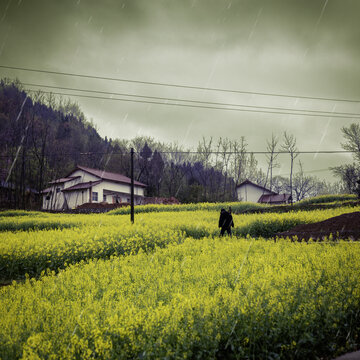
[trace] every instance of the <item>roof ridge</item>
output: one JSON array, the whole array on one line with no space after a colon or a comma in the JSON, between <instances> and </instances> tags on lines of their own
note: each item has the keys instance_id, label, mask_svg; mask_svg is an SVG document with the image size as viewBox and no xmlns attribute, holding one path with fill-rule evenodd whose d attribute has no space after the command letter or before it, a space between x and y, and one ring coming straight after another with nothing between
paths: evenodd
<instances>
[{"instance_id":1,"label":"roof ridge","mask_svg":"<svg viewBox=\"0 0 360 360\"><path fill-rule=\"evenodd\" d=\"M240 187L242 185L251 184L257 187L267 191L270 192L271 192L272 195L278 195L280 194L272 190L268 189L261 185L259 185L255 183L248 179L244 180L243 182L236 186L236 188Z\"/></svg>"},{"instance_id":2,"label":"roof ridge","mask_svg":"<svg viewBox=\"0 0 360 360\"><path fill-rule=\"evenodd\" d=\"M111 172L100 169L96 169L83 166L79 165L77 165L75 170L72 171L68 176L72 173L78 169L82 170L91 174L101 179L106 180L112 181L129 184L131 183L131 178L125 175L118 173ZM135 180L134 179L134 184L139 186L143 186L146 187L147 185L139 181Z\"/></svg>"}]
</instances>

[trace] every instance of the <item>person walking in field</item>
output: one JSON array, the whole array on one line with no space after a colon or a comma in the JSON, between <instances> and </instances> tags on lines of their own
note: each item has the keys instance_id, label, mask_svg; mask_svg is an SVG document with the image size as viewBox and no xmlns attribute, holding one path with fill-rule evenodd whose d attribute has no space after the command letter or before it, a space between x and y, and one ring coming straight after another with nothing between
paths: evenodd
<instances>
[{"instance_id":1,"label":"person walking in field","mask_svg":"<svg viewBox=\"0 0 360 360\"><path fill-rule=\"evenodd\" d=\"M229 211L224 210L226 209L221 209L219 221L219 228L221 228L220 235L221 236L223 236L225 232L226 231L230 237L232 235L231 231L231 227L234 227L234 224L233 219L231 213L231 208L229 208Z\"/></svg>"},{"instance_id":2,"label":"person walking in field","mask_svg":"<svg viewBox=\"0 0 360 360\"><path fill-rule=\"evenodd\" d=\"M219 225L217 226L222 229L225 222L226 216L227 218L227 213L225 209L223 207L220 212ZM222 235L221 233L220 235Z\"/></svg>"}]
</instances>

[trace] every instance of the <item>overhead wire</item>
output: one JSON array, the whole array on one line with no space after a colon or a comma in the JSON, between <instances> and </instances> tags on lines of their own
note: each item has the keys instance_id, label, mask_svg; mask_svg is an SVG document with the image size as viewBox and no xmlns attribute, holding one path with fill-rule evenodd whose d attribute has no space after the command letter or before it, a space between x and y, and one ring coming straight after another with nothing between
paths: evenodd
<instances>
[{"instance_id":1,"label":"overhead wire","mask_svg":"<svg viewBox=\"0 0 360 360\"><path fill-rule=\"evenodd\" d=\"M71 91L138 98L135 99L114 98L80 94L73 94L57 92L42 91L45 93L50 93L56 95L70 96L108 100L175 106L223 110L266 113L290 115L327 117L356 119L360 118L360 114L356 113L345 113L315 110L259 106L203 101L187 99L173 98L110 92L87 89L83 89L28 83L23 84L27 86L50 88ZM213 91L254 95L276 97L316 100L355 103L360 103L360 100L340 98L332 98L287 94L283 94L259 92L205 87L146 81L98 76L37 69L33 69L2 65L0 67L1 68L58 75L102 80L123 82L140 84L191 89L196 90ZM355 151L339 150L328 150L326 151L295 151L299 154L331 154L352 153ZM124 153L88 152L86 153L76 153L78 155L124 155ZM200 152L188 151L157 151L162 154L197 154ZM247 151L242 154L268 154L268 151ZM44 156L69 155L74 155L75 153L55 153ZM305 172L314 172L327 171L331 169L320 169ZM149 99L166 101L166 102L138 100L136 99ZM220 152L211 151L210 154L224 154L224 152ZM276 154L289 153L288 151L277 151ZM239 152L225 152L227 154L235 154ZM26 90L33 92L36 90L30 89ZM186 102L180 104L175 102ZM192 105L194 104L204 104L202 105ZM270 110L279 110L277 111L268 111Z\"/></svg>"},{"instance_id":2,"label":"overhead wire","mask_svg":"<svg viewBox=\"0 0 360 360\"><path fill-rule=\"evenodd\" d=\"M24 71L50 74L57 75L77 77L101 80L123 82L147 85L181 88L191 89L195 90L212 91L243 94L265 96L279 97L303 99L313 100L341 102L360 103L359 99L336 98L326 97L311 96L291 94L284 94L265 92L250 91L230 89L206 87L160 82L156 82L139 80L120 78L109 77L90 75L86 74L72 73L39 69L34 69L22 67L18 67L0 64L0 68Z\"/></svg>"},{"instance_id":3,"label":"overhead wire","mask_svg":"<svg viewBox=\"0 0 360 360\"><path fill-rule=\"evenodd\" d=\"M195 100L188 99L174 98L153 96L145 95L141 95L125 93L121 93L87 89L83 89L57 86L40 84L28 83L23 83L24 86L30 86L34 87L55 89L81 92L110 95L131 97L136 98L150 99L168 101L183 102L199 104L205 104L219 106L225 106L240 107L252 109L264 109L271 110L290 111L294 111L298 113L310 113L325 115L326 117L341 116L354 118L355 117L360 117L360 113L344 113L340 112L303 109L299 109L278 107L272 107L255 105L251 105L228 103L215 102ZM29 91L35 91L32 89L26 89Z\"/></svg>"},{"instance_id":4,"label":"overhead wire","mask_svg":"<svg viewBox=\"0 0 360 360\"><path fill-rule=\"evenodd\" d=\"M63 152L56 152L49 154L44 154L45 157L61 155L67 155L65 156L76 155L84 156L97 155L121 155L123 156L130 153L128 150L123 152L71 152L67 153ZM248 155L252 154L257 155L264 155L272 153L275 154L289 154L289 151L277 151L273 152L265 151L228 151L224 152L220 151L211 151L206 154L218 154L227 155L244 154ZM345 150L325 150L323 151L296 151L295 154L349 154L357 151ZM160 154L165 154L192 155L201 154L201 152L197 151L156 151ZM0 158L9 158L14 157L11 155L0 155ZM29 154L29 153L24 156L35 156L35 154ZM135 151L134 154L140 155L140 153Z\"/></svg>"},{"instance_id":5,"label":"overhead wire","mask_svg":"<svg viewBox=\"0 0 360 360\"><path fill-rule=\"evenodd\" d=\"M104 97L92 95L76 94L72 94L59 92L42 91L45 93L64 96L72 96L84 98L97 99L115 101L131 102L134 103L151 104L173 106L192 108L197 108L219 110L236 111L240 112L261 113L277 114L288 115L305 116L326 117L338 118L347 119L360 119L360 113L358 116L332 115L332 113L327 114L323 114L313 113L315 114L301 113L302 112L297 113L285 111L256 110L252 109L233 108L227 107L222 107L202 105L182 104L165 102L153 101L141 100L118 98L114 98ZM35 92L39 90L28 89L24 89L29 92Z\"/></svg>"}]
</instances>

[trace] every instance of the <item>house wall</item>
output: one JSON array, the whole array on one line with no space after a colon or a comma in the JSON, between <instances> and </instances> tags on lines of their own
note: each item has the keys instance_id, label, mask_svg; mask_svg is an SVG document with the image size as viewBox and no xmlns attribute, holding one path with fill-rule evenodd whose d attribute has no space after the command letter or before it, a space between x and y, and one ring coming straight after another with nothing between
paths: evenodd
<instances>
[{"instance_id":1,"label":"house wall","mask_svg":"<svg viewBox=\"0 0 360 360\"><path fill-rule=\"evenodd\" d=\"M75 170L70 176L80 176L82 177L76 180L79 180L75 183L94 181L96 181L100 180L100 178L96 176L83 171L84 170L77 169L79 170ZM71 186L75 184L70 185Z\"/></svg>"},{"instance_id":2,"label":"house wall","mask_svg":"<svg viewBox=\"0 0 360 360\"><path fill-rule=\"evenodd\" d=\"M237 195L238 201L258 202L259 198L263 195L271 194L271 192L257 187L251 184L245 184L237 188Z\"/></svg>"},{"instance_id":3,"label":"house wall","mask_svg":"<svg viewBox=\"0 0 360 360\"><path fill-rule=\"evenodd\" d=\"M104 196L104 190L113 191L123 193L118 196L120 202L130 202L131 188L130 184L125 184L117 183L105 180L101 183L94 186L93 187L92 191L98 193L98 202L104 202L103 194ZM140 204L141 200L144 196L144 188L134 185L135 204ZM113 203L113 195L106 195L106 203Z\"/></svg>"},{"instance_id":4,"label":"house wall","mask_svg":"<svg viewBox=\"0 0 360 360\"><path fill-rule=\"evenodd\" d=\"M50 203L48 199L47 201L47 198L49 194L47 193L48 194L43 194L42 199L42 209L45 210L50 209Z\"/></svg>"},{"instance_id":5,"label":"house wall","mask_svg":"<svg viewBox=\"0 0 360 360\"><path fill-rule=\"evenodd\" d=\"M120 202L129 202L131 190L130 184L124 184L105 180L98 184L93 186L90 193L90 189L80 189L75 191L63 192L61 191L76 184L80 183L93 181L93 182L101 180L97 177L81 170L77 170L70 175L73 176L80 176L80 177L65 183L53 184L51 188L52 193L49 200L47 200L48 194L43 195L43 200L42 209L47 210L60 210L64 209L65 199L67 204L67 208L73 209L84 203L93 202L99 203L104 201L103 194L104 196L104 190L119 192ZM144 188L134 185L135 204L141 204L144 196ZM90 199L91 193L98 192L98 200L96 201ZM111 203L115 202L112 195L106 195L106 202Z\"/></svg>"},{"instance_id":6,"label":"house wall","mask_svg":"<svg viewBox=\"0 0 360 360\"><path fill-rule=\"evenodd\" d=\"M61 184L53 184L51 187L51 193L46 193L48 194L43 195L43 204L42 209L49 210L61 210L64 204L64 196L62 190L63 188L64 190L64 183L59 183Z\"/></svg>"},{"instance_id":7,"label":"house wall","mask_svg":"<svg viewBox=\"0 0 360 360\"><path fill-rule=\"evenodd\" d=\"M98 193L98 202L103 202L103 190L114 191L124 193L124 195L121 195L121 202L127 202L127 199L130 198L131 188L130 184L124 184L105 180L99 184L93 187L92 191ZM77 170L70 176L81 176L81 182L98 181L99 178L93 175L88 173L81 170ZM134 193L135 197L144 197L144 188L134 185ZM111 196L107 195L106 202L112 203L113 201Z\"/></svg>"},{"instance_id":8,"label":"house wall","mask_svg":"<svg viewBox=\"0 0 360 360\"><path fill-rule=\"evenodd\" d=\"M81 178L78 178L74 179L65 183L64 184L64 188L68 188L79 183L80 182L82 182Z\"/></svg>"},{"instance_id":9,"label":"house wall","mask_svg":"<svg viewBox=\"0 0 360 360\"><path fill-rule=\"evenodd\" d=\"M72 191L64 192L64 196L66 197L67 204L69 209L74 209L78 206L89 202L90 194L90 193L89 189L80 189L76 191Z\"/></svg>"},{"instance_id":10,"label":"house wall","mask_svg":"<svg viewBox=\"0 0 360 360\"><path fill-rule=\"evenodd\" d=\"M80 182L83 182L82 178L78 178L71 180L64 183L60 183L54 184L51 185L51 193L50 198L48 201L49 194L43 195L42 209L49 210L62 210L64 206L65 198L64 194L62 190L70 187ZM75 175L78 176L82 174L80 174Z\"/></svg>"},{"instance_id":11,"label":"house wall","mask_svg":"<svg viewBox=\"0 0 360 360\"><path fill-rule=\"evenodd\" d=\"M50 198L51 199L47 200L49 194L43 195L42 208L42 209L49 210L62 210L64 206L65 198L64 194L62 190L70 187L80 182L83 182L81 178L77 178L64 183L62 183L52 184L51 189L51 193ZM78 174L76 176L80 175L82 174ZM59 189L59 191L56 190ZM89 198L88 196L87 199Z\"/></svg>"}]
</instances>

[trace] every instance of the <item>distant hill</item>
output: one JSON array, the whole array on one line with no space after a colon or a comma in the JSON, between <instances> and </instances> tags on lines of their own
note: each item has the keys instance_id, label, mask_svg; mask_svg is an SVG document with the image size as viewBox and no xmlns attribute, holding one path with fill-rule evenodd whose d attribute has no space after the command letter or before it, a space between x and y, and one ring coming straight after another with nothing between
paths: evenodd
<instances>
[{"instance_id":1,"label":"distant hill","mask_svg":"<svg viewBox=\"0 0 360 360\"><path fill-rule=\"evenodd\" d=\"M106 161L104 154L114 150L111 144L107 139L103 139L91 123L87 121L77 105L68 101L59 104L50 96L45 98L43 94L38 96L39 101L32 100L25 91L21 90L21 84L11 83L1 80L0 85L0 180L3 186L12 187L12 191L6 197L18 207L22 207L22 194L31 188L39 191L43 189L47 182L72 170L76 164L98 168ZM80 155L80 153L98 153L93 155Z\"/></svg>"},{"instance_id":2,"label":"distant hill","mask_svg":"<svg viewBox=\"0 0 360 360\"><path fill-rule=\"evenodd\" d=\"M92 122L87 120L77 104L69 100L56 98L52 94L36 93L28 94L19 82L2 79L0 83L0 208L13 208L34 209L39 208L41 192L51 180L62 177L74 169L78 165L119 173L130 177L130 147L134 148L136 153L134 167L135 179L147 184L146 195L154 197L176 197L180 202L229 201L234 199L235 181L220 169L215 169L197 155L184 154L183 149L174 144L164 144L147 137L136 137L130 141L118 139L113 140L101 137Z\"/></svg>"}]
</instances>

